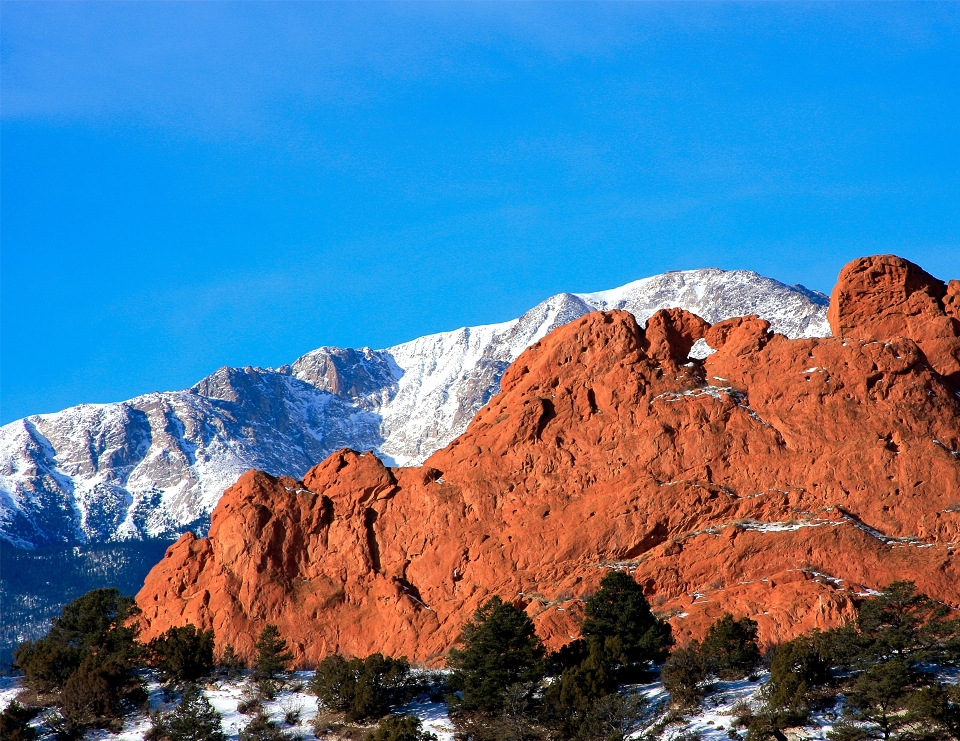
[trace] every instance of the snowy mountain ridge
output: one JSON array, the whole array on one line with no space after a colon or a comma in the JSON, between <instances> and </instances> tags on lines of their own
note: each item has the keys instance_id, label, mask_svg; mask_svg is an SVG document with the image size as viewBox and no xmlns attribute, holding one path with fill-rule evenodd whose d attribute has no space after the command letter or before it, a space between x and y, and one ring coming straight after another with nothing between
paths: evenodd
<instances>
[{"instance_id":1,"label":"snowy mountain ridge","mask_svg":"<svg viewBox=\"0 0 960 741\"><path fill-rule=\"evenodd\" d=\"M202 529L222 492L249 468L298 477L339 447L373 451L391 465L416 465L464 431L473 417L499 389L501 374L518 355L553 329L595 310L625 309L644 322L660 308L682 307L712 323L735 315L757 314L770 321L774 330L791 337L828 336L827 297L799 286L791 287L749 271L727 271L711 268L655 275L605 292L554 295L515 320L424 336L384 350L321 347L278 369L223 367L188 390L147 394L124 402L75 406L57 413L31 416L0 427L0 537L17 547L170 537L189 529Z\"/></svg>"}]
</instances>

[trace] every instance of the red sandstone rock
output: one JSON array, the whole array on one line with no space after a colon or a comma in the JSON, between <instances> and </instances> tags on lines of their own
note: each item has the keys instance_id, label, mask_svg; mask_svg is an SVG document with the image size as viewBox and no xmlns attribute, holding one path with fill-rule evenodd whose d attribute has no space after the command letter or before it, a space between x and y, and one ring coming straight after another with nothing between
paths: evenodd
<instances>
[{"instance_id":1,"label":"red sandstone rock","mask_svg":"<svg viewBox=\"0 0 960 741\"><path fill-rule=\"evenodd\" d=\"M709 323L697 316L681 309L674 308L657 312L648 321L641 346L647 356L659 360L673 360L685 363L693 345L698 339L703 338L710 327Z\"/></svg>"},{"instance_id":2,"label":"red sandstone rock","mask_svg":"<svg viewBox=\"0 0 960 741\"><path fill-rule=\"evenodd\" d=\"M960 395L930 357L930 337L946 340L948 298L924 277L890 258L872 258L849 265L830 310L838 338L787 340L754 316L713 325L678 309L658 313L644 330L625 312L594 313L558 329L521 355L502 377L502 391L475 417L467 432L418 468L387 469L372 455L340 450L299 481L249 471L221 498L207 539L183 536L152 571L136 599L143 610L145 640L185 622L215 629L219 646L230 643L248 657L265 622L277 623L305 665L333 651L362 656L377 651L436 663L441 659L477 606L493 595L521 601L552 648L577 635L583 602L607 568L629 568L681 638L700 635L725 610L757 619L763 641L783 640L813 627L834 626L851 617L858 594L901 578L914 579L923 591L960 609L960 568L954 548L960 533ZM857 266L875 260L881 267L875 281L892 291L891 305L918 307L885 324L882 294ZM700 336L718 351L701 364L685 357ZM875 342L894 325L904 330Z\"/></svg>"},{"instance_id":3,"label":"red sandstone rock","mask_svg":"<svg viewBox=\"0 0 960 741\"><path fill-rule=\"evenodd\" d=\"M897 337L907 337L916 341L932 367L940 374L951 379L953 385L960 386L960 282L951 281L949 286L925 272L918 266L897 256L885 255L857 259L843 268L833 292L828 317L834 336L873 340L884 342Z\"/></svg>"}]
</instances>

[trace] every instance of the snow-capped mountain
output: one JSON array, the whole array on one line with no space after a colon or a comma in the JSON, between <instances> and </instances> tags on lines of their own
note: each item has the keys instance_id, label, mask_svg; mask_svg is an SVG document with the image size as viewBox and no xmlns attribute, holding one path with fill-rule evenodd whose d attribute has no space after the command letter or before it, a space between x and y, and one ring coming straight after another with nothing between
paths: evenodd
<instances>
[{"instance_id":1,"label":"snow-capped mountain","mask_svg":"<svg viewBox=\"0 0 960 741\"><path fill-rule=\"evenodd\" d=\"M752 272L706 269L662 274L598 293L554 295L513 321L429 335L383 350L322 347L279 369L223 367L188 390L148 394L120 403L76 406L58 413L27 417L0 428L0 537L18 546L170 537L187 529L202 529L222 492L250 467L298 477L339 447L372 450L392 465L416 465L464 431L470 420L498 390L503 371L526 348L555 328L594 310L625 309L644 322L660 308L681 307L712 321L753 313L770 321L774 330L791 337L828 336L827 297L800 286L790 287Z\"/></svg>"}]
</instances>

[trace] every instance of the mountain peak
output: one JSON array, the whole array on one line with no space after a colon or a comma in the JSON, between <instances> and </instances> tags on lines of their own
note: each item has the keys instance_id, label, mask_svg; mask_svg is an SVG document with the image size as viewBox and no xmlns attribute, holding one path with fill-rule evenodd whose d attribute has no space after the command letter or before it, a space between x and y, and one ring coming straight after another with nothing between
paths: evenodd
<instances>
[{"instance_id":1,"label":"mountain peak","mask_svg":"<svg viewBox=\"0 0 960 741\"><path fill-rule=\"evenodd\" d=\"M8 424L0 429L0 537L20 545L173 536L187 529L205 530L207 518L224 490L249 468L298 477L339 447L373 450L388 464L418 464L464 431L477 412L499 391L502 373L527 347L541 340L551 331L596 310L626 310L642 325L659 309L682 308L712 323L733 316L757 314L769 321L773 330L791 337L828 336L825 298L746 271L708 268L652 276L604 292L556 294L511 321L431 334L386 349L321 347L278 369L223 367L185 391L150 394L116 404L81 406Z\"/></svg>"}]
</instances>

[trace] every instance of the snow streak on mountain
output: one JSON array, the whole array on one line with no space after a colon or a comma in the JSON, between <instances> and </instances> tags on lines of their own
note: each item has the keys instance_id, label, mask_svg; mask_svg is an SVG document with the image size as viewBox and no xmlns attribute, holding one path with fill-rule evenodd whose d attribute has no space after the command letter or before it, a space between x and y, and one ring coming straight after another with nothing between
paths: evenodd
<instances>
[{"instance_id":1,"label":"snow streak on mountain","mask_svg":"<svg viewBox=\"0 0 960 741\"><path fill-rule=\"evenodd\" d=\"M555 295L512 321L425 336L384 350L322 347L279 369L224 367L186 391L147 394L122 403L76 406L58 413L27 417L0 428L0 537L19 547L170 537L189 529L202 531L220 495L245 471L253 467L277 475L300 476L337 448L373 450L390 465L415 465L462 433L475 414L498 392L502 372L523 350L557 327L594 310L626 309L644 323L659 308L681 307L713 322L733 316L756 314L770 321L773 329L790 337L828 336L827 297L799 286L790 287L752 272L706 269L663 274L600 293Z\"/></svg>"}]
</instances>

